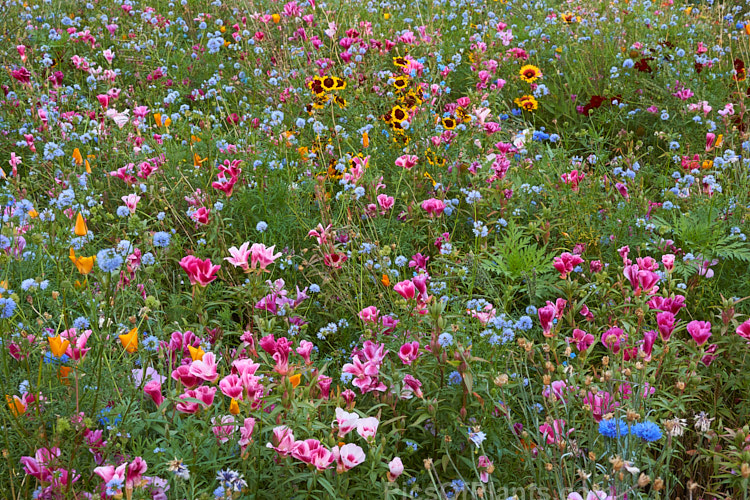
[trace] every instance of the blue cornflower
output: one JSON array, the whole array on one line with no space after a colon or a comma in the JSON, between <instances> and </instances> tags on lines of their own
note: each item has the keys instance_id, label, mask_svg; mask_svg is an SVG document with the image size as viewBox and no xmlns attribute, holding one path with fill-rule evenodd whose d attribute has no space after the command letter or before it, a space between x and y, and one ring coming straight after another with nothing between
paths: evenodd
<instances>
[{"instance_id":1,"label":"blue cornflower","mask_svg":"<svg viewBox=\"0 0 750 500\"><path fill-rule=\"evenodd\" d=\"M662 432L659 426L652 422L648 422L638 423L633 426L631 433L639 437L645 441L649 442L658 441L662 436Z\"/></svg>"},{"instance_id":2,"label":"blue cornflower","mask_svg":"<svg viewBox=\"0 0 750 500\"><path fill-rule=\"evenodd\" d=\"M461 383L462 379L462 378L461 374L457 371L452 371L449 375L449 384L453 385L457 385Z\"/></svg>"},{"instance_id":3,"label":"blue cornflower","mask_svg":"<svg viewBox=\"0 0 750 500\"><path fill-rule=\"evenodd\" d=\"M627 424L623 419L611 419L609 420L602 420L599 424L599 433L605 437L616 438L627 435L629 431Z\"/></svg>"},{"instance_id":4,"label":"blue cornflower","mask_svg":"<svg viewBox=\"0 0 750 500\"><path fill-rule=\"evenodd\" d=\"M443 332L438 338L438 342L442 348L443 347L449 346L453 344L453 337L450 333L446 332Z\"/></svg>"}]
</instances>

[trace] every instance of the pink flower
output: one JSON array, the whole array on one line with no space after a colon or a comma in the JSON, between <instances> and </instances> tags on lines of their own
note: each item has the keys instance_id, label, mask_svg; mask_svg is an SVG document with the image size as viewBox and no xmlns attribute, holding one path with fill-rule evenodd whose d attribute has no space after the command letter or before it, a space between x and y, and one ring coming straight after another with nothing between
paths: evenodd
<instances>
[{"instance_id":1,"label":"pink flower","mask_svg":"<svg viewBox=\"0 0 750 500\"><path fill-rule=\"evenodd\" d=\"M701 362L708 367L716 358L715 354L718 348L718 344L711 344L705 351L705 355L701 358Z\"/></svg>"},{"instance_id":2,"label":"pink flower","mask_svg":"<svg viewBox=\"0 0 750 500\"><path fill-rule=\"evenodd\" d=\"M385 194L379 194L376 199L377 199L378 203L382 210L381 214L384 214L393 207L394 203L394 198Z\"/></svg>"},{"instance_id":3,"label":"pink flower","mask_svg":"<svg viewBox=\"0 0 750 500\"><path fill-rule=\"evenodd\" d=\"M545 423L539 427L539 431L542 433L542 437L546 442L548 444L552 444L556 442L562 442L565 434L570 434L573 430L572 428L565 433L565 427L566 423L565 420L557 419L551 423Z\"/></svg>"},{"instance_id":4,"label":"pink flower","mask_svg":"<svg viewBox=\"0 0 750 500\"><path fill-rule=\"evenodd\" d=\"M375 306L368 306L360 311L359 317L363 322L368 323L376 323L380 312Z\"/></svg>"},{"instance_id":5,"label":"pink flower","mask_svg":"<svg viewBox=\"0 0 750 500\"><path fill-rule=\"evenodd\" d=\"M429 217L433 218L441 215L446 207L444 202L435 198L431 198L422 202L421 208L427 212Z\"/></svg>"},{"instance_id":6,"label":"pink flower","mask_svg":"<svg viewBox=\"0 0 750 500\"><path fill-rule=\"evenodd\" d=\"M341 408L336 408L335 415L336 413L336 424L338 427L338 437L341 438L345 437L348 433L357 428L357 424L359 420L359 416L355 413L351 413L346 411Z\"/></svg>"},{"instance_id":7,"label":"pink flower","mask_svg":"<svg viewBox=\"0 0 750 500\"><path fill-rule=\"evenodd\" d=\"M593 418L596 423L600 422L605 414L612 412L620 404L613 400L612 396L609 392L601 391L596 393L588 392L583 400L583 404L588 405L591 410Z\"/></svg>"},{"instance_id":8,"label":"pink flower","mask_svg":"<svg viewBox=\"0 0 750 500\"><path fill-rule=\"evenodd\" d=\"M143 473L145 473L147 469L147 465L145 461L140 457L136 457L133 461L128 464L127 468L125 486L126 484L126 488L132 488L136 484L140 483Z\"/></svg>"},{"instance_id":9,"label":"pink flower","mask_svg":"<svg viewBox=\"0 0 750 500\"><path fill-rule=\"evenodd\" d=\"M254 417L249 417L244 419L243 427L240 430L241 438L238 443L241 448L243 453L252 440L252 436L254 428L256 421Z\"/></svg>"},{"instance_id":10,"label":"pink flower","mask_svg":"<svg viewBox=\"0 0 750 500\"><path fill-rule=\"evenodd\" d=\"M274 254L275 245L267 247L263 244L259 244L255 243L250 247L251 257L251 269L255 270L257 265L259 266L259 270L268 272L266 268L282 255L281 253Z\"/></svg>"},{"instance_id":11,"label":"pink flower","mask_svg":"<svg viewBox=\"0 0 750 500\"><path fill-rule=\"evenodd\" d=\"M312 365L312 362L310 358L314 345L313 343L306 340L301 340L299 346L296 350L297 354L299 354L304 360L306 365Z\"/></svg>"},{"instance_id":12,"label":"pink flower","mask_svg":"<svg viewBox=\"0 0 750 500\"><path fill-rule=\"evenodd\" d=\"M403 381L404 385L401 395L401 399L411 399L415 395L419 398L423 398L423 393L421 389L422 383L417 379L410 374L406 374Z\"/></svg>"},{"instance_id":13,"label":"pink flower","mask_svg":"<svg viewBox=\"0 0 750 500\"><path fill-rule=\"evenodd\" d=\"M177 404L176 407L177 411L184 413L193 414L197 412L201 407L206 408L212 405L217 387L211 387L201 386L193 390L188 390L177 398L183 400L183 402ZM190 401L184 401L188 398L200 400L201 403Z\"/></svg>"},{"instance_id":14,"label":"pink flower","mask_svg":"<svg viewBox=\"0 0 750 500\"><path fill-rule=\"evenodd\" d=\"M92 332L91 330L86 330L78 334L75 328L71 328L60 333L60 336L70 342L70 343L65 353L75 361L82 360L90 349L86 347L87 342Z\"/></svg>"},{"instance_id":15,"label":"pink flower","mask_svg":"<svg viewBox=\"0 0 750 500\"><path fill-rule=\"evenodd\" d=\"M416 291L414 284L411 280L404 280L394 285L394 290L401 295L404 299L409 300L414 299Z\"/></svg>"},{"instance_id":16,"label":"pink flower","mask_svg":"<svg viewBox=\"0 0 750 500\"><path fill-rule=\"evenodd\" d=\"M490 470L494 469L494 466L487 456L482 455L478 458L477 465L481 470L480 475L480 479L483 483L487 483L489 480L489 474Z\"/></svg>"},{"instance_id":17,"label":"pink flower","mask_svg":"<svg viewBox=\"0 0 750 500\"><path fill-rule=\"evenodd\" d=\"M195 285L197 284L204 287L216 279L215 273L220 269L221 265L213 265L210 259L202 260L194 256L189 255L180 260L180 265L188 275L191 285Z\"/></svg>"},{"instance_id":18,"label":"pink flower","mask_svg":"<svg viewBox=\"0 0 750 500\"><path fill-rule=\"evenodd\" d=\"M286 426L278 426L273 429L272 443L267 443L266 447L276 450L280 455L287 456L291 454L295 443L295 438L293 432Z\"/></svg>"},{"instance_id":19,"label":"pink flower","mask_svg":"<svg viewBox=\"0 0 750 500\"><path fill-rule=\"evenodd\" d=\"M650 361L652 353L653 347L658 336L657 332L650 330L645 332L644 333L644 341L642 346L642 350L646 356L644 358L645 361Z\"/></svg>"},{"instance_id":20,"label":"pink flower","mask_svg":"<svg viewBox=\"0 0 750 500\"><path fill-rule=\"evenodd\" d=\"M389 471L387 475L389 482L393 482L403 473L404 469L403 463L399 457L395 457L388 463Z\"/></svg>"},{"instance_id":21,"label":"pink flower","mask_svg":"<svg viewBox=\"0 0 750 500\"><path fill-rule=\"evenodd\" d=\"M687 331L700 347L701 346L706 343L711 335L711 326L710 322L700 321L695 320L688 323L687 327Z\"/></svg>"},{"instance_id":22,"label":"pink flower","mask_svg":"<svg viewBox=\"0 0 750 500\"><path fill-rule=\"evenodd\" d=\"M364 462L366 457L362 448L355 444L350 443L338 448L337 459L338 464L337 471L339 468L343 471L347 471Z\"/></svg>"},{"instance_id":23,"label":"pink flower","mask_svg":"<svg viewBox=\"0 0 750 500\"><path fill-rule=\"evenodd\" d=\"M675 255L673 254L666 254L661 257L662 263L667 271L667 272L671 272L674 268Z\"/></svg>"},{"instance_id":24,"label":"pink flower","mask_svg":"<svg viewBox=\"0 0 750 500\"><path fill-rule=\"evenodd\" d=\"M235 432L236 428L234 424L235 420L231 414L220 417L217 424L217 418L213 417L211 420L213 426L212 430L218 441L221 445L229 440L231 435Z\"/></svg>"},{"instance_id":25,"label":"pink flower","mask_svg":"<svg viewBox=\"0 0 750 500\"><path fill-rule=\"evenodd\" d=\"M484 307L482 313L474 310L468 310L468 313L473 317L479 320L483 326L496 316L496 310L492 304L486 304Z\"/></svg>"},{"instance_id":26,"label":"pink flower","mask_svg":"<svg viewBox=\"0 0 750 500\"><path fill-rule=\"evenodd\" d=\"M221 391L224 395L233 399L238 400L242 399L243 389L240 377L234 374L230 374L223 378L219 383L219 387Z\"/></svg>"},{"instance_id":27,"label":"pink flower","mask_svg":"<svg viewBox=\"0 0 750 500\"><path fill-rule=\"evenodd\" d=\"M171 377L175 380L180 382L184 387L189 389L195 387L199 383L199 379L190 373L190 365L182 365L172 371Z\"/></svg>"},{"instance_id":28,"label":"pink flower","mask_svg":"<svg viewBox=\"0 0 750 500\"><path fill-rule=\"evenodd\" d=\"M395 161L395 165L409 170L415 166L418 161L418 157L414 155L402 155Z\"/></svg>"},{"instance_id":29,"label":"pink flower","mask_svg":"<svg viewBox=\"0 0 750 500\"><path fill-rule=\"evenodd\" d=\"M409 365L419 357L419 350L420 346L418 341L414 341L412 342L403 344L399 351L398 356L402 361L405 365Z\"/></svg>"},{"instance_id":30,"label":"pink flower","mask_svg":"<svg viewBox=\"0 0 750 500\"><path fill-rule=\"evenodd\" d=\"M749 341L750 341L750 319L749 319L737 327L736 332L739 335L745 339Z\"/></svg>"},{"instance_id":31,"label":"pink flower","mask_svg":"<svg viewBox=\"0 0 750 500\"><path fill-rule=\"evenodd\" d=\"M199 379L209 382L215 382L218 378L217 367L215 354L210 352L204 354L201 360L196 360L191 363L189 373Z\"/></svg>"},{"instance_id":32,"label":"pink flower","mask_svg":"<svg viewBox=\"0 0 750 500\"><path fill-rule=\"evenodd\" d=\"M150 396L153 400L157 407L161 405L164 399L162 395L162 390L161 383L156 380L150 380L144 387L144 392Z\"/></svg>"},{"instance_id":33,"label":"pink flower","mask_svg":"<svg viewBox=\"0 0 750 500\"><path fill-rule=\"evenodd\" d=\"M233 246L229 250L231 257L223 258L235 267L240 267L246 271L248 271L249 267L248 260L251 252L248 250L249 242L246 242L241 245L239 249Z\"/></svg>"},{"instance_id":34,"label":"pink flower","mask_svg":"<svg viewBox=\"0 0 750 500\"><path fill-rule=\"evenodd\" d=\"M567 500L615 500L615 496L607 495L604 491L600 490L598 491L589 491L585 498L579 494L574 492L568 495Z\"/></svg>"},{"instance_id":35,"label":"pink flower","mask_svg":"<svg viewBox=\"0 0 750 500\"><path fill-rule=\"evenodd\" d=\"M580 353L588 349L595 341L595 337L582 330L576 328L573 331L573 336L566 339L568 343L574 343L579 351Z\"/></svg>"},{"instance_id":36,"label":"pink flower","mask_svg":"<svg viewBox=\"0 0 750 500\"><path fill-rule=\"evenodd\" d=\"M563 396L567 386L566 382L562 380L557 380L552 382L550 386L545 386L542 395L546 398L554 398L554 400L565 400Z\"/></svg>"},{"instance_id":37,"label":"pink flower","mask_svg":"<svg viewBox=\"0 0 750 500\"><path fill-rule=\"evenodd\" d=\"M379 420L374 417L369 417L365 418L361 418L356 422L357 429L357 433L363 438L368 440L374 437L377 431L379 424Z\"/></svg>"}]
</instances>

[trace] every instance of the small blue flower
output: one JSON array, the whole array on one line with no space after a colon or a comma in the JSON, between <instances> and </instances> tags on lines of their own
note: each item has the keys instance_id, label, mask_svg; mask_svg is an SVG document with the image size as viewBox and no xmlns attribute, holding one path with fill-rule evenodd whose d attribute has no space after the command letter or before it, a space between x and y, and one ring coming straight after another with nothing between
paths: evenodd
<instances>
[{"instance_id":1,"label":"small blue flower","mask_svg":"<svg viewBox=\"0 0 750 500\"><path fill-rule=\"evenodd\" d=\"M163 231L159 231L154 234L153 238L153 242L154 246L159 247L165 247L169 246L171 239L171 234Z\"/></svg>"}]
</instances>

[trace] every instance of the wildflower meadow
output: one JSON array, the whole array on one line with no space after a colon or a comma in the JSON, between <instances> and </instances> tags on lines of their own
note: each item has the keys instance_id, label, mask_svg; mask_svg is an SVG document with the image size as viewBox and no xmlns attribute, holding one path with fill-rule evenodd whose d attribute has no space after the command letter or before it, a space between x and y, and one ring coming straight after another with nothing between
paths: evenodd
<instances>
[{"instance_id":1,"label":"wildflower meadow","mask_svg":"<svg viewBox=\"0 0 750 500\"><path fill-rule=\"evenodd\" d=\"M75 0L0 1L0 450L1 499L468 499L519 500L748 499L750 494L750 242L750 3L739 0Z\"/></svg>"}]
</instances>

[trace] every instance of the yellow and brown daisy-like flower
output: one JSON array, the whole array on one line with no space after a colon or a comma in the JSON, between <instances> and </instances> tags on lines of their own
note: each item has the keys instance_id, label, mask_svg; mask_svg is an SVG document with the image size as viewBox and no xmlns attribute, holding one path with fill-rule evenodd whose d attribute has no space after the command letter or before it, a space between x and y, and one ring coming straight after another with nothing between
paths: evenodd
<instances>
[{"instance_id":1,"label":"yellow and brown daisy-like flower","mask_svg":"<svg viewBox=\"0 0 750 500\"><path fill-rule=\"evenodd\" d=\"M322 96L327 91L323 88L322 83L323 79L320 77L314 77L308 84L308 86L313 93L317 96Z\"/></svg>"},{"instance_id":2,"label":"yellow and brown daisy-like flower","mask_svg":"<svg viewBox=\"0 0 750 500\"><path fill-rule=\"evenodd\" d=\"M336 85L336 81L335 77L327 76L326 76L322 78L321 85L323 89L327 92L329 92L335 89Z\"/></svg>"},{"instance_id":3,"label":"yellow and brown daisy-like flower","mask_svg":"<svg viewBox=\"0 0 750 500\"><path fill-rule=\"evenodd\" d=\"M401 90L405 89L408 85L409 81L408 77L404 76L399 76L393 79L393 85L396 89Z\"/></svg>"},{"instance_id":4,"label":"yellow and brown daisy-like flower","mask_svg":"<svg viewBox=\"0 0 750 500\"><path fill-rule=\"evenodd\" d=\"M403 57L399 56L393 58L393 62L395 66L402 67L407 67L409 63L407 59Z\"/></svg>"},{"instance_id":5,"label":"yellow and brown daisy-like flower","mask_svg":"<svg viewBox=\"0 0 750 500\"><path fill-rule=\"evenodd\" d=\"M334 96L333 101L342 109L348 106L347 100L343 98L338 96Z\"/></svg>"},{"instance_id":6,"label":"yellow and brown daisy-like flower","mask_svg":"<svg viewBox=\"0 0 750 500\"><path fill-rule=\"evenodd\" d=\"M580 22L580 16L578 16L570 12L567 12L561 15L561 17L562 21L566 24L570 24Z\"/></svg>"},{"instance_id":7,"label":"yellow and brown daisy-like flower","mask_svg":"<svg viewBox=\"0 0 750 500\"><path fill-rule=\"evenodd\" d=\"M400 123L404 121L408 118L408 114L406 110L398 105L393 107L390 114L392 121Z\"/></svg>"},{"instance_id":8,"label":"yellow and brown daisy-like flower","mask_svg":"<svg viewBox=\"0 0 750 500\"><path fill-rule=\"evenodd\" d=\"M538 101L531 95L526 95L515 99L513 102L521 108L527 111L533 111L538 109Z\"/></svg>"},{"instance_id":9,"label":"yellow and brown daisy-like flower","mask_svg":"<svg viewBox=\"0 0 750 500\"><path fill-rule=\"evenodd\" d=\"M471 121L471 115L467 113L465 109L460 106L456 108L455 113L456 116L460 121L467 122L467 123Z\"/></svg>"},{"instance_id":10,"label":"yellow and brown daisy-like flower","mask_svg":"<svg viewBox=\"0 0 750 500\"><path fill-rule=\"evenodd\" d=\"M327 171L327 175L329 179L334 180L340 180L343 176L343 172L339 172L336 168L337 163L333 160L329 160L329 165Z\"/></svg>"},{"instance_id":11,"label":"yellow and brown daisy-like flower","mask_svg":"<svg viewBox=\"0 0 750 500\"><path fill-rule=\"evenodd\" d=\"M343 79L338 77L333 77L334 81L334 90L342 90L346 89L347 82Z\"/></svg>"},{"instance_id":12,"label":"yellow and brown daisy-like flower","mask_svg":"<svg viewBox=\"0 0 750 500\"><path fill-rule=\"evenodd\" d=\"M456 120L452 117L446 117L442 119L442 124L444 128L448 130L454 130L457 124Z\"/></svg>"},{"instance_id":13,"label":"yellow and brown daisy-like flower","mask_svg":"<svg viewBox=\"0 0 750 500\"><path fill-rule=\"evenodd\" d=\"M539 68L533 65L525 65L519 70L520 78L528 83L532 83L538 79L541 78L542 74Z\"/></svg>"},{"instance_id":14,"label":"yellow and brown daisy-like flower","mask_svg":"<svg viewBox=\"0 0 750 500\"><path fill-rule=\"evenodd\" d=\"M446 164L445 158L438 156L435 152L428 148L428 149L425 153L425 157L430 165L441 167Z\"/></svg>"}]
</instances>

